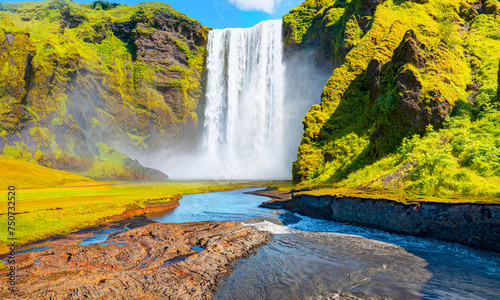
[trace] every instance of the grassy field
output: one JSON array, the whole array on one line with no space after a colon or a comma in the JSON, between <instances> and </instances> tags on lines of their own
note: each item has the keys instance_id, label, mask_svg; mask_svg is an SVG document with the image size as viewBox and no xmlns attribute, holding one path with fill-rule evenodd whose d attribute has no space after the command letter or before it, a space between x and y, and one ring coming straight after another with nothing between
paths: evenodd
<instances>
[{"instance_id":1,"label":"grassy field","mask_svg":"<svg viewBox=\"0 0 500 300\"><path fill-rule=\"evenodd\" d=\"M5 195L1 197L0 206L0 253L6 253L8 233L7 226L8 199L9 186L15 186L16 212L15 236L19 244L22 244L52 236L64 234L101 223L110 217L122 214L133 208L144 208L146 203L166 203L177 200L181 195L228 190L245 187L266 185L266 182L227 182L213 181L201 182L197 181L189 182L170 181L158 182L99 182L65 172L50 169L36 165L10 159L0 158L1 183L0 192Z\"/></svg>"},{"instance_id":2,"label":"grassy field","mask_svg":"<svg viewBox=\"0 0 500 300\"><path fill-rule=\"evenodd\" d=\"M340 197L344 196L347 197L371 199L379 199L390 200L403 203L426 202L448 203L453 204L471 203L482 204L500 204L500 199L484 197L466 197L460 196L438 197L422 196L409 194L401 190L393 189L372 189L336 187L316 187L312 190L294 194L296 195L301 194L316 196L335 196Z\"/></svg>"},{"instance_id":3,"label":"grassy field","mask_svg":"<svg viewBox=\"0 0 500 300\"><path fill-rule=\"evenodd\" d=\"M100 182L69 173L11 159L0 158L0 194L4 194L0 199L0 254L7 253L8 227L8 195L10 186L15 187L16 213L15 236L19 245L53 236L65 234L102 223L114 216L120 216L131 210L145 207L146 203L159 204L175 201L183 195L228 190L256 186L273 186L285 190L307 186L292 186L290 182L276 182L178 181L148 182ZM426 201L456 203L500 203L499 198L485 196L481 197L469 197L461 195L445 197L436 197L420 196L402 189L364 188L325 184L313 186L314 190L304 193L317 196L324 195L348 196L361 198L386 199L402 202Z\"/></svg>"}]
</instances>

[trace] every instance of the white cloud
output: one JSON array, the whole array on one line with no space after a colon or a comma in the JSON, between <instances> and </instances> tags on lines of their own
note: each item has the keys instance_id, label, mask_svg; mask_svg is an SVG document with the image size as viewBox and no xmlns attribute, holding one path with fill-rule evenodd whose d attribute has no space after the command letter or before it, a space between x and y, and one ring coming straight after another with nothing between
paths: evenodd
<instances>
[{"instance_id":1,"label":"white cloud","mask_svg":"<svg viewBox=\"0 0 500 300\"><path fill-rule=\"evenodd\" d=\"M262 11L270 14L274 12L276 7L279 5L282 0L229 0L229 4L230 3L238 8L238 9L246 11L250 11L254 10L258 11Z\"/></svg>"}]
</instances>

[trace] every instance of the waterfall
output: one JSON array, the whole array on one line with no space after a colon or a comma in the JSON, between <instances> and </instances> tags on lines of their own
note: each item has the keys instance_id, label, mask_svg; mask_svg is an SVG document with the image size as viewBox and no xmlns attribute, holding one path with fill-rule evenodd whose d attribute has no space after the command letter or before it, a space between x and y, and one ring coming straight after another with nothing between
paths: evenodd
<instances>
[{"instance_id":1,"label":"waterfall","mask_svg":"<svg viewBox=\"0 0 500 300\"><path fill-rule=\"evenodd\" d=\"M282 53L282 20L263 21L254 27L246 29L235 29L213 30L209 32L207 66L208 74L205 111L202 138L202 151L206 153L208 160L215 162L224 170L220 175L230 178L251 178L290 177L290 162L285 161L285 142L284 77L285 69Z\"/></svg>"},{"instance_id":2,"label":"waterfall","mask_svg":"<svg viewBox=\"0 0 500 300\"><path fill-rule=\"evenodd\" d=\"M282 46L282 20L263 21L252 28L215 30L209 32L208 42L206 102L200 125L200 148L187 150L179 145L167 143L163 151L141 158L141 163L161 170L172 178L179 179L291 179L292 164L295 159L303 130L302 123L304 116L312 104L319 103L321 92L331 74L331 68L327 62L326 68L318 68L317 53L313 51L301 51L284 60Z\"/></svg>"}]
</instances>

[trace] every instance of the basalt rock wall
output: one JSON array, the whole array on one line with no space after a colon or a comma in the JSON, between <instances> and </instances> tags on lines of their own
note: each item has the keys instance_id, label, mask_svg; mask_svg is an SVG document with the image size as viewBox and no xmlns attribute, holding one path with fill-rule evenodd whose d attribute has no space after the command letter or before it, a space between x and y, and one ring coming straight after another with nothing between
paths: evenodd
<instances>
[{"instance_id":1,"label":"basalt rock wall","mask_svg":"<svg viewBox=\"0 0 500 300\"><path fill-rule=\"evenodd\" d=\"M317 196L303 194L295 196L285 207L311 217L350 223L371 227L391 232L436 238L442 240L460 243L466 245L500 252L500 205L475 204L457 204L422 202L410 204L405 204L395 201L376 199L364 199L351 197Z\"/></svg>"}]
</instances>

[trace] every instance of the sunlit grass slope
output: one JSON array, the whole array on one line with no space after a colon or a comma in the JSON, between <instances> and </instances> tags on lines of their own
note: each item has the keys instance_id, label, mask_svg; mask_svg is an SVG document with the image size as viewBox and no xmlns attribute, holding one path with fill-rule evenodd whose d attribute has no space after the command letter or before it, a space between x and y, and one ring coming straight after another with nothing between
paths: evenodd
<instances>
[{"instance_id":1,"label":"sunlit grass slope","mask_svg":"<svg viewBox=\"0 0 500 300\"><path fill-rule=\"evenodd\" d=\"M304 185L386 190L416 196L471 199L498 199L500 195L500 135L500 120L498 92L500 48L500 1L494 0L473 3L463 0L432 0L418 1L386 0L375 6L375 1L351 0L307 0L284 17L285 47L296 48L318 47L336 68L324 88L320 105L314 105L304 118L304 133L294 168L294 180Z\"/></svg>"},{"instance_id":2,"label":"sunlit grass slope","mask_svg":"<svg viewBox=\"0 0 500 300\"><path fill-rule=\"evenodd\" d=\"M7 158L0 157L0 176L2 184L1 189L6 189L10 186L14 186L16 189L23 188L31 188L36 187L40 188L45 187L49 187L73 185L86 185L99 184L97 181L70 173L52 169L21 161Z\"/></svg>"},{"instance_id":3,"label":"sunlit grass slope","mask_svg":"<svg viewBox=\"0 0 500 300\"><path fill-rule=\"evenodd\" d=\"M252 186L258 186L266 183L192 182L178 182L174 181L154 182L100 182L68 173L10 159L0 158L0 181L2 185L0 189L1 198L0 203L0 253L6 253L7 236L8 186L16 186L16 236L20 244L56 235L67 233L98 224L114 216L123 214L131 209L144 208L146 203L159 204L179 199L180 195L227 190Z\"/></svg>"},{"instance_id":4,"label":"sunlit grass slope","mask_svg":"<svg viewBox=\"0 0 500 300\"><path fill-rule=\"evenodd\" d=\"M182 141L189 143L197 138L198 100L202 93L201 80L206 52L206 42L209 29L163 2L145 2L135 5L128 5L98 1L88 4L78 3L68 0L47 0L38 2L0 3L0 102L0 155L78 174L95 179L108 179L133 180L145 174L140 166L129 161L123 153L159 150L167 144ZM148 43L158 47L150 50Z\"/></svg>"}]
</instances>

